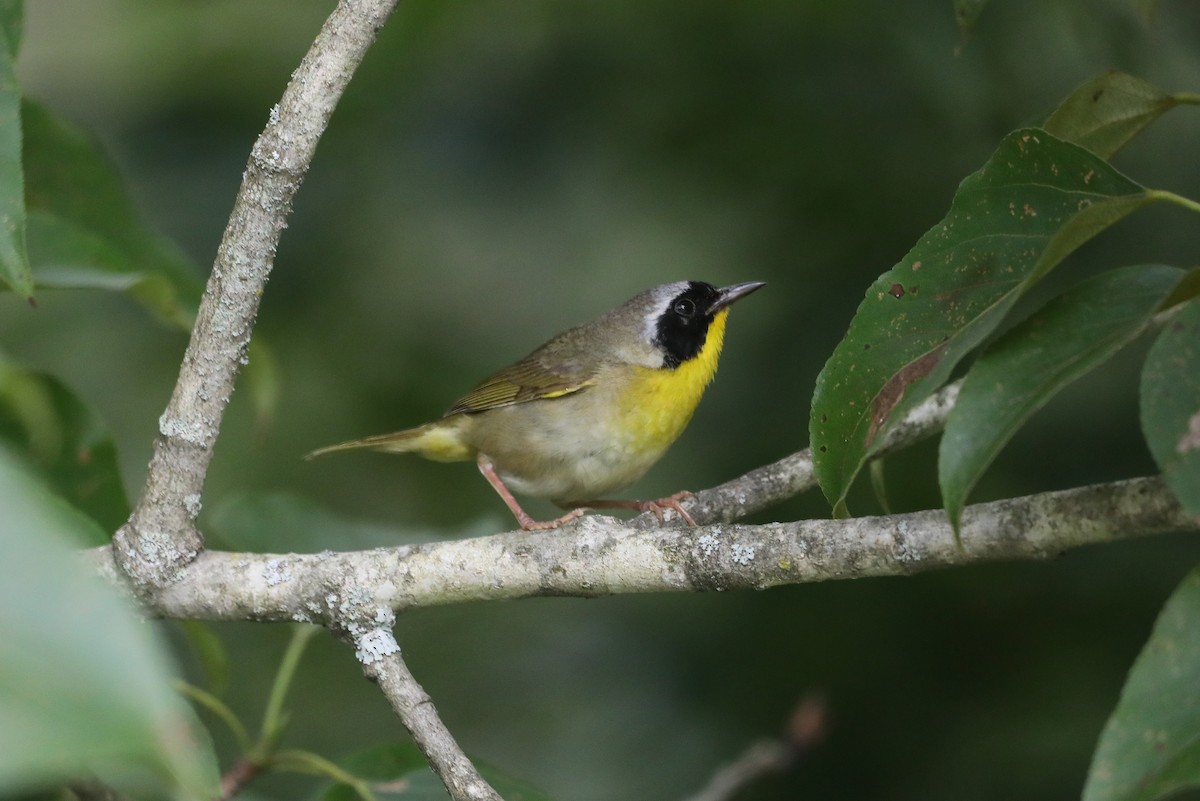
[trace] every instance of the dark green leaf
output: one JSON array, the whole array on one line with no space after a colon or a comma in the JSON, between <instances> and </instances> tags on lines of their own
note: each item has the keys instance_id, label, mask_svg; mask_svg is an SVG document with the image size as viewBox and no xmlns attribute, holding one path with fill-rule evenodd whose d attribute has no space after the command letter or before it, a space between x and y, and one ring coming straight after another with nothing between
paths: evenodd
<instances>
[{"instance_id":1,"label":"dark green leaf","mask_svg":"<svg viewBox=\"0 0 1200 801\"><path fill-rule=\"evenodd\" d=\"M127 292L164 322L183 331L190 331L203 287L197 269L173 244L143 223L114 166L94 140L34 102L26 101L23 108L26 135L25 152L28 251L35 285L50 288L85 288ZM272 354L259 338L251 345L250 362L245 372L260 426L267 424L279 398L279 380Z\"/></svg>"},{"instance_id":2,"label":"dark green leaf","mask_svg":"<svg viewBox=\"0 0 1200 801\"><path fill-rule=\"evenodd\" d=\"M1175 591L1163 609L1147 643L1133 665L1117 705L1100 738L1083 792L1083 801L1152 801L1200 784L1200 675L1200 569L1194 569Z\"/></svg>"},{"instance_id":3,"label":"dark green leaf","mask_svg":"<svg viewBox=\"0 0 1200 801\"><path fill-rule=\"evenodd\" d=\"M1153 121L1179 103L1179 99L1136 77L1118 71L1110 71L1090 80L1079 87L1052 113L1043 126L1051 134L1079 145L1107 160Z\"/></svg>"},{"instance_id":4,"label":"dark green leaf","mask_svg":"<svg viewBox=\"0 0 1200 801\"><path fill-rule=\"evenodd\" d=\"M816 474L826 496L836 508L842 504L852 482L890 424L899 419L947 380L956 365L997 328L1018 298L1079 245L1143 205L1158 199L1086 150L1033 128L1010 133L984 167L962 181L946 217L925 234L903 260L871 285L848 330L818 378L810 426Z\"/></svg>"},{"instance_id":5,"label":"dark green leaf","mask_svg":"<svg viewBox=\"0 0 1200 801\"><path fill-rule=\"evenodd\" d=\"M1023 423L1062 388L1104 362L1142 331L1184 274L1184 270L1163 266L1133 266L1095 276L1052 301L989 347L968 373L945 426L939 453L939 478L946 511L956 529L968 493L998 453Z\"/></svg>"},{"instance_id":6,"label":"dark green leaf","mask_svg":"<svg viewBox=\"0 0 1200 801\"><path fill-rule=\"evenodd\" d=\"M189 708L171 691L165 650L150 628L117 593L87 571L77 551L79 543L96 539L96 524L55 496L19 464L4 444L0 444L0 507L3 511L4 558L0 560L0 767L0 796L118 766L159 768L193 797L213 797L218 779L210 747L200 739Z\"/></svg>"},{"instance_id":7,"label":"dark green leaf","mask_svg":"<svg viewBox=\"0 0 1200 801\"><path fill-rule=\"evenodd\" d=\"M114 165L93 140L36 103L26 101L23 110L25 126L26 201L30 212L30 248L36 279L41 283L43 267L50 285L130 289L148 308L170 324L189 330L202 289L196 269L174 246L144 224L129 197ZM124 276L124 285L112 282Z\"/></svg>"},{"instance_id":8,"label":"dark green leaf","mask_svg":"<svg viewBox=\"0 0 1200 801\"><path fill-rule=\"evenodd\" d=\"M195 287L183 286L168 273L156 271L152 265L141 265L134 262L132 256L101 235L47 212L31 210L27 223L29 257L34 267L34 279L38 288L76 289L98 289L128 293L168 324L185 331L190 328L196 309Z\"/></svg>"},{"instance_id":9,"label":"dark green leaf","mask_svg":"<svg viewBox=\"0 0 1200 801\"><path fill-rule=\"evenodd\" d=\"M1187 272L1170 294L1162 303L1162 308L1167 309L1200 296L1200 268L1193 268Z\"/></svg>"},{"instance_id":10,"label":"dark green leaf","mask_svg":"<svg viewBox=\"0 0 1200 801\"><path fill-rule=\"evenodd\" d=\"M24 5L23 0L0 0L0 35L7 40L10 51L14 58L19 53L21 41L23 36L23 21Z\"/></svg>"},{"instance_id":11,"label":"dark green leaf","mask_svg":"<svg viewBox=\"0 0 1200 801\"><path fill-rule=\"evenodd\" d=\"M352 774L366 781L379 801L448 801L449 795L441 782L432 771L418 748L413 743L385 743L356 753L338 761L340 765ZM524 782L510 777L495 768L476 762L479 772L506 801L546 801L547 795ZM359 797L349 785L341 784L332 786L322 797L322 801L356 801Z\"/></svg>"},{"instance_id":12,"label":"dark green leaf","mask_svg":"<svg viewBox=\"0 0 1200 801\"><path fill-rule=\"evenodd\" d=\"M110 433L94 412L59 381L51 376L26 370L0 359L0 438L26 454L29 462L43 474L55 491L99 524L105 533L89 544L103 544L128 517L130 510L118 467L115 443Z\"/></svg>"},{"instance_id":13,"label":"dark green leaf","mask_svg":"<svg viewBox=\"0 0 1200 801\"><path fill-rule=\"evenodd\" d=\"M22 128L21 97L14 70L14 63L18 48L22 21L20 4L11 1L0 4L0 279L19 295L31 299L34 285L25 247L25 182L22 164Z\"/></svg>"},{"instance_id":14,"label":"dark green leaf","mask_svg":"<svg viewBox=\"0 0 1200 801\"><path fill-rule=\"evenodd\" d=\"M1149 352L1142 375L1140 395L1142 429L1152 454L1166 480L1189 514L1200 515L1200 299L1195 298L1180 306L1175 316L1169 321Z\"/></svg>"}]
</instances>

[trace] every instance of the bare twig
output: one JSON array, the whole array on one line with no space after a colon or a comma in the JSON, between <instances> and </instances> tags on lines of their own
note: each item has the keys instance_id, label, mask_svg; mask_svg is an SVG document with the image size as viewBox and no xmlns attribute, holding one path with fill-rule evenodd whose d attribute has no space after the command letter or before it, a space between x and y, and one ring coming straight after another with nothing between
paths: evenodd
<instances>
[{"instance_id":1,"label":"bare twig","mask_svg":"<svg viewBox=\"0 0 1200 801\"><path fill-rule=\"evenodd\" d=\"M734 761L723 766L714 773L709 782L701 791L690 797L687 801L729 801L742 789L770 775L781 773L789 768L794 760L794 755L787 743L777 739L762 739L754 742Z\"/></svg>"},{"instance_id":2,"label":"bare twig","mask_svg":"<svg viewBox=\"0 0 1200 801\"><path fill-rule=\"evenodd\" d=\"M796 705L781 736L773 739L766 738L755 741L735 760L715 771L705 788L688 799L688 801L729 801L742 789L768 776L781 773L791 768L824 737L826 728L826 706L824 698L820 694L814 693L806 696Z\"/></svg>"},{"instance_id":3,"label":"bare twig","mask_svg":"<svg viewBox=\"0 0 1200 801\"><path fill-rule=\"evenodd\" d=\"M707 785L698 793L690 797L687 801L729 801L742 789L770 775L782 773L791 768L824 737L826 725L826 706L823 696L813 693L802 698L792 712L782 735L777 738L764 738L751 743L738 758L714 772Z\"/></svg>"},{"instance_id":4,"label":"bare twig","mask_svg":"<svg viewBox=\"0 0 1200 801\"><path fill-rule=\"evenodd\" d=\"M263 768L263 764L256 760L242 757L227 771L220 778L218 801L229 801L260 773Z\"/></svg>"},{"instance_id":5,"label":"bare twig","mask_svg":"<svg viewBox=\"0 0 1200 801\"><path fill-rule=\"evenodd\" d=\"M550 595L597 596L629 592L730 590L882 575L899 575L986 561L1047 558L1080 546L1174 531L1200 531L1200 520L1186 515L1162 480L1150 477L970 506L963 515L961 549L942 510L842 520L814 520L756 525L719 524L641 529L611 518L588 516L558 531L512 533L359 552L308 554L261 554L206 552L180 573L180 579L144 600L156 613L176 619L291 620L326 623L365 604L398 610L471 601ZM96 550L93 556L112 573L111 559L105 550Z\"/></svg>"},{"instance_id":6,"label":"bare twig","mask_svg":"<svg viewBox=\"0 0 1200 801\"><path fill-rule=\"evenodd\" d=\"M695 521L702 523L729 522L762 510L816 486L811 450L807 448L771 464L753 470L738 478L697 494L684 505ZM960 381L943 388L913 409L903 420L889 430L877 456L882 457L914 444L941 430L956 400L961 385ZM645 514L635 524L643 526L658 525L653 515Z\"/></svg>"},{"instance_id":7,"label":"bare twig","mask_svg":"<svg viewBox=\"0 0 1200 801\"><path fill-rule=\"evenodd\" d=\"M412 675L404 661L391 631L392 615L385 610L381 618L377 615L376 625L352 625L349 630L365 675L377 683L395 711L455 801L502 801L501 797L480 775L441 720L428 695Z\"/></svg>"},{"instance_id":8,"label":"bare twig","mask_svg":"<svg viewBox=\"0 0 1200 801\"><path fill-rule=\"evenodd\" d=\"M274 253L294 196L309 166L319 138L348 81L398 0L342 0L331 14L297 70L253 148L235 204L216 257L171 400L159 422L159 432L140 500L126 525L114 537L116 562L140 590L162 585L202 550L203 538L193 523L200 510L202 488L224 411L246 352L261 296L273 263Z\"/></svg>"}]
</instances>

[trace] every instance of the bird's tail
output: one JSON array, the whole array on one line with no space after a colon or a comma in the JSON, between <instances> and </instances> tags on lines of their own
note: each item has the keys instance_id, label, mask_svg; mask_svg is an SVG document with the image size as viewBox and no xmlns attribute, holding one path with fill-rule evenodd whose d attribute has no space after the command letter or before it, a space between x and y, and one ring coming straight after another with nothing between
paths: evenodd
<instances>
[{"instance_id":1,"label":"bird's tail","mask_svg":"<svg viewBox=\"0 0 1200 801\"><path fill-rule=\"evenodd\" d=\"M417 427L389 434L377 435L324 447L311 452L303 458L309 460L331 453L362 449L396 453L416 453L426 458L438 461L460 461L474 458L474 451L460 439L458 426L447 420L440 420Z\"/></svg>"}]
</instances>

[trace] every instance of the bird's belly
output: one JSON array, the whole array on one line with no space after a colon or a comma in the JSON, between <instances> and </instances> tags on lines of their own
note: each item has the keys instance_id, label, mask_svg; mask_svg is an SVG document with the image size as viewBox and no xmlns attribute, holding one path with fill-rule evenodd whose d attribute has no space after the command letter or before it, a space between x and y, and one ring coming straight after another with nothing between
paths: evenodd
<instances>
[{"instance_id":1,"label":"bird's belly","mask_svg":"<svg viewBox=\"0 0 1200 801\"><path fill-rule=\"evenodd\" d=\"M600 391L593 389L575 395L489 410L474 428L472 445L491 459L504 482L516 493L567 503L593 499L622 490L641 478L683 431L691 417L704 385L699 386L691 397L679 398L670 384L653 380L653 373L619 398L586 397Z\"/></svg>"},{"instance_id":2,"label":"bird's belly","mask_svg":"<svg viewBox=\"0 0 1200 801\"><path fill-rule=\"evenodd\" d=\"M549 498L560 504L597 499L626 488L642 477L661 456L664 448L650 453L643 449L625 449L610 441L592 443L577 441L578 449L557 455L546 454L542 462L548 469L529 470L521 463L510 466L501 461L496 462L498 471L510 488L519 493L535 497Z\"/></svg>"}]
</instances>

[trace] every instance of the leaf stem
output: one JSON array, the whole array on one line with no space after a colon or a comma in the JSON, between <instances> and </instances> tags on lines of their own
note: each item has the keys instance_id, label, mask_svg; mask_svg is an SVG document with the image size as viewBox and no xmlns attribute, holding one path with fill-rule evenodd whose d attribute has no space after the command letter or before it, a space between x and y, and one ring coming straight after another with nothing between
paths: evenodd
<instances>
[{"instance_id":1,"label":"leaf stem","mask_svg":"<svg viewBox=\"0 0 1200 801\"><path fill-rule=\"evenodd\" d=\"M253 745L245 728L230 707L213 694L184 681L175 681L174 686L176 691L208 710L219 718L230 731L238 743L239 750L243 753L249 752Z\"/></svg>"},{"instance_id":2,"label":"leaf stem","mask_svg":"<svg viewBox=\"0 0 1200 801\"><path fill-rule=\"evenodd\" d=\"M280 736L284 725L282 707L300 659L309 641L321 628L312 625L298 624L294 626L292 636L282 658L271 689L267 706L264 713L258 740L253 749L252 758L263 760L268 758Z\"/></svg>"},{"instance_id":3,"label":"leaf stem","mask_svg":"<svg viewBox=\"0 0 1200 801\"><path fill-rule=\"evenodd\" d=\"M1200 202L1191 199L1166 190L1152 189L1147 189L1147 195L1150 199L1155 200L1169 202L1194 212L1200 213Z\"/></svg>"},{"instance_id":4,"label":"leaf stem","mask_svg":"<svg viewBox=\"0 0 1200 801\"><path fill-rule=\"evenodd\" d=\"M375 801L375 797L367 782L345 770L331 761L315 753L297 750L283 750L274 755L271 760L271 767L276 770L321 776L351 787L363 801Z\"/></svg>"}]
</instances>

